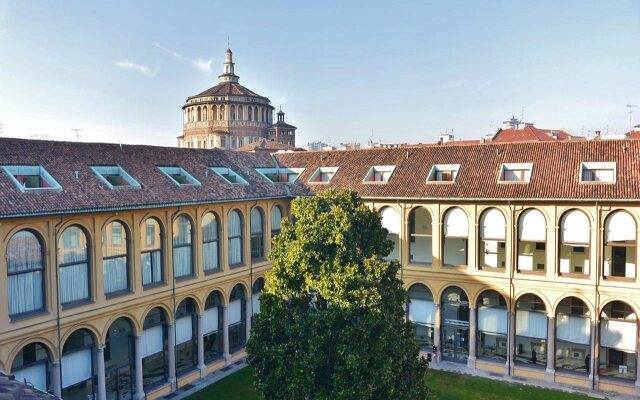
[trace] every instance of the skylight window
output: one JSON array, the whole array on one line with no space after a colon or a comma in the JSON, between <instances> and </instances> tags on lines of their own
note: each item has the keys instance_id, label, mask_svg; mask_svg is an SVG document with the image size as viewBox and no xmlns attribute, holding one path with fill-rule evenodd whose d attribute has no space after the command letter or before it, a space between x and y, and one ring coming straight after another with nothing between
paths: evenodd
<instances>
[{"instance_id":1,"label":"skylight window","mask_svg":"<svg viewBox=\"0 0 640 400\"><path fill-rule=\"evenodd\" d=\"M533 163L504 163L501 168L499 177L498 181L502 183L529 183L532 175Z\"/></svg>"},{"instance_id":2,"label":"skylight window","mask_svg":"<svg viewBox=\"0 0 640 400\"><path fill-rule=\"evenodd\" d=\"M339 167L319 167L315 171L310 178L308 182L313 184L318 183L329 183L333 178L338 171Z\"/></svg>"},{"instance_id":3,"label":"skylight window","mask_svg":"<svg viewBox=\"0 0 640 400\"><path fill-rule=\"evenodd\" d=\"M371 167L364 179L362 183L379 183L383 184L389 181L396 167L397 166L375 166Z\"/></svg>"},{"instance_id":4,"label":"skylight window","mask_svg":"<svg viewBox=\"0 0 640 400\"><path fill-rule=\"evenodd\" d=\"M234 184L248 184L248 182L238 174L231 169L226 167L211 167L211 170L226 181L227 183Z\"/></svg>"},{"instance_id":5,"label":"skylight window","mask_svg":"<svg viewBox=\"0 0 640 400\"><path fill-rule=\"evenodd\" d=\"M262 175L267 179L273 183L293 183L297 180L299 176L304 170L304 168L256 168L255 170Z\"/></svg>"},{"instance_id":6,"label":"skylight window","mask_svg":"<svg viewBox=\"0 0 640 400\"><path fill-rule=\"evenodd\" d=\"M7 174L14 183L22 192L48 190L62 190L62 188L56 180L41 166L14 165L12 166L2 166L3 171Z\"/></svg>"},{"instance_id":7,"label":"skylight window","mask_svg":"<svg viewBox=\"0 0 640 400\"><path fill-rule=\"evenodd\" d=\"M137 181L128 174L125 170L118 166L93 166L91 168L101 181L111 189L126 188L139 188L142 186Z\"/></svg>"},{"instance_id":8,"label":"skylight window","mask_svg":"<svg viewBox=\"0 0 640 400\"><path fill-rule=\"evenodd\" d=\"M456 180L460 168L460 164L439 164L433 166L427 178L427 182L433 182L452 183Z\"/></svg>"},{"instance_id":9,"label":"skylight window","mask_svg":"<svg viewBox=\"0 0 640 400\"><path fill-rule=\"evenodd\" d=\"M183 169L179 167L157 167L175 183L179 186L197 185L201 185L201 183Z\"/></svg>"},{"instance_id":10,"label":"skylight window","mask_svg":"<svg viewBox=\"0 0 640 400\"><path fill-rule=\"evenodd\" d=\"M616 183L616 178L617 166L615 162L581 162L580 181L584 183L594 182L597 183Z\"/></svg>"}]
</instances>

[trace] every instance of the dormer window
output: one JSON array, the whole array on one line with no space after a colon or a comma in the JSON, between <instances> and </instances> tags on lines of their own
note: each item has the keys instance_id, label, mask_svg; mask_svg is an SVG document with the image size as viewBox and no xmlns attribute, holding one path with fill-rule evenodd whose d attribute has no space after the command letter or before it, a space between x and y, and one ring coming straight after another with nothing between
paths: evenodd
<instances>
[{"instance_id":1,"label":"dormer window","mask_svg":"<svg viewBox=\"0 0 640 400\"><path fill-rule=\"evenodd\" d=\"M201 185L201 183L183 169L179 167L157 167L178 186Z\"/></svg>"},{"instance_id":2,"label":"dormer window","mask_svg":"<svg viewBox=\"0 0 640 400\"><path fill-rule=\"evenodd\" d=\"M297 180L299 176L304 170L304 168L256 168L255 170L267 179L273 183L293 183Z\"/></svg>"},{"instance_id":3,"label":"dormer window","mask_svg":"<svg viewBox=\"0 0 640 400\"><path fill-rule=\"evenodd\" d=\"M41 166L15 165L11 166L2 166L3 171L7 174L21 192L47 190L62 190L62 188L56 180Z\"/></svg>"},{"instance_id":4,"label":"dormer window","mask_svg":"<svg viewBox=\"0 0 640 400\"><path fill-rule=\"evenodd\" d=\"M504 163L501 168L499 177L498 181L502 183L529 183L531 179L533 164L531 163Z\"/></svg>"},{"instance_id":5,"label":"dormer window","mask_svg":"<svg viewBox=\"0 0 640 400\"><path fill-rule=\"evenodd\" d=\"M139 188L142 186L137 181L128 174L125 170L118 166L93 166L91 168L101 181L111 189L128 188Z\"/></svg>"},{"instance_id":6,"label":"dormer window","mask_svg":"<svg viewBox=\"0 0 640 400\"><path fill-rule=\"evenodd\" d=\"M580 177L580 182L585 183L593 182L598 183L616 183L616 171L617 167L615 162L581 162Z\"/></svg>"},{"instance_id":7,"label":"dormer window","mask_svg":"<svg viewBox=\"0 0 640 400\"><path fill-rule=\"evenodd\" d=\"M433 182L452 183L456 180L460 166L460 164L441 164L433 166L427 178L427 182Z\"/></svg>"},{"instance_id":8,"label":"dormer window","mask_svg":"<svg viewBox=\"0 0 640 400\"><path fill-rule=\"evenodd\" d=\"M310 178L308 182L313 184L318 183L329 183L333 178L338 171L339 167L320 167L316 169L316 170Z\"/></svg>"},{"instance_id":9,"label":"dormer window","mask_svg":"<svg viewBox=\"0 0 640 400\"><path fill-rule=\"evenodd\" d=\"M248 182L238 174L230 168L224 167L211 167L211 170L226 181L227 183L232 184L248 184Z\"/></svg>"},{"instance_id":10,"label":"dormer window","mask_svg":"<svg viewBox=\"0 0 640 400\"><path fill-rule=\"evenodd\" d=\"M362 183L375 183L386 184L390 179L396 167L397 166L375 166L371 167L364 179Z\"/></svg>"}]
</instances>

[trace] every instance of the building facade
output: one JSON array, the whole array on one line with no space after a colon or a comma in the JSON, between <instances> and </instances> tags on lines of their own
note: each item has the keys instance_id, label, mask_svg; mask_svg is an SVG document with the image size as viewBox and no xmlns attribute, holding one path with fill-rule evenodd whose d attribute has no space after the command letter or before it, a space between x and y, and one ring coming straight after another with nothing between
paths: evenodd
<instances>
[{"instance_id":1,"label":"building facade","mask_svg":"<svg viewBox=\"0 0 640 400\"><path fill-rule=\"evenodd\" d=\"M0 287L7 300L0 309L0 368L67 399L106 398L156 398L244 357L243 347L250 332L251 315L257 313L270 244L288 210L291 199L331 188L356 189L370 207L378 211L395 247L389 257L401 261L401 276L409 293L406 317L414 324L417 340L434 362L446 359L498 374L637 395L638 389L640 287L637 275L637 246L640 190L635 162L640 156L640 142L633 140L495 144L268 154L204 150L0 139L0 273L7 274Z\"/></svg>"},{"instance_id":2,"label":"building facade","mask_svg":"<svg viewBox=\"0 0 640 400\"><path fill-rule=\"evenodd\" d=\"M239 84L239 76L235 74L232 50L226 49L223 74L219 75L219 83L199 94L189 97L183 108L183 133L178 139L178 147L209 149L215 148L226 149L235 149L262 139L275 140L281 140L279 135L270 134L273 132L281 132L281 124L284 124L284 113L278 116L278 122L273 124L273 114L274 108L268 98L260 95ZM295 147L295 127L289 126L287 133L293 131L294 135L287 135L286 141L281 142Z\"/></svg>"}]
</instances>

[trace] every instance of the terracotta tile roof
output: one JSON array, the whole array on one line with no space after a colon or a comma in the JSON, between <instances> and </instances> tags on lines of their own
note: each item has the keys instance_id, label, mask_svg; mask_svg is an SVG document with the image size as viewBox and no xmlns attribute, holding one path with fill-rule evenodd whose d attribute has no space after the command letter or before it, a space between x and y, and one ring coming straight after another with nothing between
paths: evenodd
<instances>
[{"instance_id":1,"label":"terracotta tile roof","mask_svg":"<svg viewBox=\"0 0 640 400\"><path fill-rule=\"evenodd\" d=\"M0 399L5 400L53 400L58 398L50 394L42 392L22 382L11 379L3 373L0 373Z\"/></svg>"},{"instance_id":2,"label":"terracotta tile roof","mask_svg":"<svg viewBox=\"0 0 640 400\"><path fill-rule=\"evenodd\" d=\"M274 161L269 154L247 153L218 150L186 149L148 146L138 146L95 143L79 143L0 138L0 165L41 165L62 187L63 191L41 191L22 193L7 174L0 168L0 219L12 216L140 208L263 198L289 197L288 188L270 183L253 169L257 167L274 167ZM109 189L89 168L96 165L119 165L143 186L139 189ZM156 166L180 166L201 182L201 186L178 186L159 170ZM250 185L230 185L210 170L210 166L230 167L248 181ZM75 178L75 171L79 172L79 179Z\"/></svg>"},{"instance_id":3,"label":"terracotta tile roof","mask_svg":"<svg viewBox=\"0 0 640 400\"><path fill-rule=\"evenodd\" d=\"M600 199L637 201L640 197L640 140L616 141L583 141L537 142L471 145L429 146L413 148L379 149L344 151L285 153L274 155L282 167L302 167L306 169L298 179L306 183L317 167L341 167L329 184L307 185L315 192L329 188L345 187L355 189L362 197L377 198L473 199L561 199L594 200ZM617 180L616 184L598 183L579 183L580 164L587 161L617 161ZM529 184L516 183L510 184L498 183L498 176L502 163L533 163L533 175ZM425 183L433 164L461 164L456 183ZM395 171L387 184L363 184L362 180L373 165L396 165Z\"/></svg>"},{"instance_id":4,"label":"terracotta tile roof","mask_svg":"<svg viewBox=\"0 0 640 400\"><path fill-rule=\"evenodd\" d=\"M571 134L563 130L556 130L542 129L531 126L529 126L522 129L500 129L494 136L492 140L494 142L513 142L536 141L560 141L567 140L584 139L584 138L571 135Z\"/></svg>"},{"instance_id":5,"label":"terracotta tile roof","mask_svg":"<svg viewBox=\"0 0 640 400\"><path fill-rule=\"evenodd\" d=\"M266 97L259 95L251 90L235 82L227 82L218 84L196 95L188 97L187 101L188 100L200 97L215 96L225 96L230 95L239 96L254 97L258 98L267 99Z\"/></svg>"},{"instance_id":6,"label":"terracotta tile roof","mask_svg":"<svg viewBox=\"0 0 640 400\"><path fill-rule=\"evenodd\" d=\"M262 139L257 141L243 146L238 148L234 149L235 151L246 152L265 151L269 152L286 151L306 151L305 149L297 147L291 146L278 142L266 139Z\"/></svg>"}]
</instances>

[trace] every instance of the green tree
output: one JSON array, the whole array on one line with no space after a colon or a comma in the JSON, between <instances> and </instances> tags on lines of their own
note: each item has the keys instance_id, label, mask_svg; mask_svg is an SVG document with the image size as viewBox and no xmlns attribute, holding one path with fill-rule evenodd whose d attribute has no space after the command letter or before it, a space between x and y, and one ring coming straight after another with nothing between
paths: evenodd
<instances>
[{"instance_id":1,"label":"green tree","mask_svg":"<svg viewBox=\"0 0 640 400\"><path fill-rule=\"evenodd\" d=\"M385 261L393 246L381 224L380 217L366 206L355 192L328 190L310 198L299 198L292 201L291 212L296 222L284 221L281 232L274 241L270 257L274 267L267 273L267 284L261 299L261 313L256 316L248 346L248 362L255 370L257 387L267 400L332 400L377 399L384 400L427 399L428 391L425 382L427 363L420 355L410 323L405 321L404 305L408 297L398 276L399 263Z\"/></svg>"}]
</instances>

